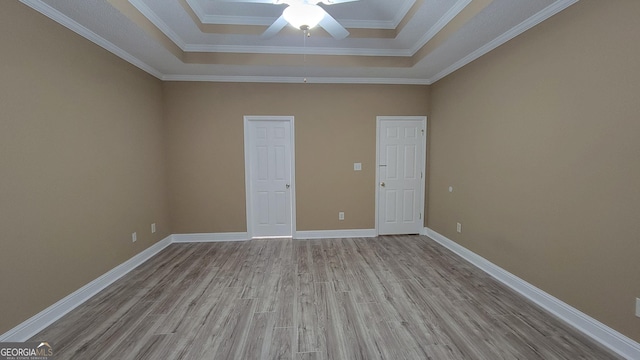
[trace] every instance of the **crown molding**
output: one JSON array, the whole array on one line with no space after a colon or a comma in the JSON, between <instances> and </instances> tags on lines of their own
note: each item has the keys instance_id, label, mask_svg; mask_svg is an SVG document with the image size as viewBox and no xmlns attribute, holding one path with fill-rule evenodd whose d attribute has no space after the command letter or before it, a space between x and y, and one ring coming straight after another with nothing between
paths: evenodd
<instances>
[{"instance_id":1,"label":"crown molding","mask_svg":"<svg viewBox=\"0 0 640 360\"><path fill-rule=\"evenodd\" d=\"M410 49L339 48L331 47L324 47L316 48L312 47L272 46L249 45L245 46L235 45L191 44L186 42L142 0L128 0L135 8L184 52L237 53L301 55L301 54L320 55L355 56L411 56L439 31L466 6L458 9L457 3L445 16L446 22L439 27L440 21L429 31L427 39ZM273 20L259 17L242 17L247 20L243 22L220 19L210 23L221 24L261 25L270 26ZM394 29L397 25L391 24L385 27L371 25L370 22L364 22L354 27L344 22L345 27ZM199 3L195 0L185 0L200 19ZM402 9L404 16L416 1L409 1L406 10ZM471 0L459 0L458 3L471 3ZM220 18L240 18L224 16ZM449 13L454 13L450 18Z\"/></svg>"},{"instance_id":2,"label":"crown molding","mask_svg":"<svg viewBox=\"0 0 640 360\"><path fill-rule=\"evenodd\" d=\"M393 85L431 85L428 79L412 78L374 78L320 77L307 77L301 76L297 77L291 76L228 76L206 75L185 75L175 74L173 75L166 75L161 78L164 81L178 81L201 82L225 82L248 83L305 83L305 79L308 84L382 84Z\"/></svg>"},{"instance_id":3,"label":"crown molding","mask_svg":"<svg viewBox=\"0 0 640 360\"><path fill-rule=\"evenodd\" d=\"M412 57L416 52L417 52L434 37L449 23L464 9L473 1L471 0L458 0L439 20L439 21L426 32L424 36L417 41L410 51Z\"/></svg>"},{"instance_id":4,"label":"crown molding","mask_svg":"<svg viewBox=\"0 0 640 360\"><path fill-rule=\"evenodd\" d=\"M297 83L304 82L304 77L284 76L234 76L165 74L122 49L40 0L19 0L20 2L101 47L153 76L164 81L194 81L227 82ZM434 83L547 19L579 1L580 0L558 0L475 51L428 79L420 78L383 78L329 77L307 78L307 83L360 84L396 84L429 85ZM394 50L390 49L384 51L369 49L361 49L357 50L347 49L326 48L313 50L307 49L307 54L321 55L330 54L360 56L410 56L415 53L415 49ZM300 49L292 48L284 48L268 47L259 49L248 47L218 46L208 51L228 52L265 53L275 53L276 48L279 53L290 54L303 54ZM207 51L195 46L184 44L177 35L168 33L166 24L158 19L143 13L149 20L169 37L178 46L189 51ZM437 33L437 28L446 24L439 23L423 37L422 41L434 36L433 32ZM138 0L130 0L132 5L142 12L148 9L146 5L138 7L142 2ZM470 0L459 0L455 7L459 8L463 4L467 5ZM446 16L450 16L456 11L452 8Z\"/></svg>"},{"instance_id":5,"label":"crown molding","mask_svg":"<svg viewBox=\"0 0 640 360\"><path fill-rule=\"evenodd\" d=\"M251 25L270 26L274 19L267 17L249 17L214 15L206 14L203 8L202 8L197 0L185 0L186 2L191 8L202 24L211 24L234 25ZM272 5L278 5L277 3Z\"/></svg>"},{"instance_id":6,"label":"crown molding","mask_svg":"<svg viewBox=\"0 0 640 360\"><path fill-rule=\"evenodd\" d=\"M105 39L63 14L42 1L38 0L19 0L20 2L45 16L58 23L99 46L155 77L161 79L163 75L161 72L154 68Z\"/></svg>"},{"instance_id":7,"label":"crown molding","mask_svg":"<svg viewBox=\"0 0 640 360\"><path fill-rule=\"evenodd\" d=\"M397 11L395 16L392 20L386 21L356 20L342 19L341 18L340 23L347 28L374 29L396 29L416 2L415 0L411 0L409 1L404 1L402 5L398 7L398 11Z\"/></svg>"},{"instance_id":8,"label":"crown molding","mask_svg":"<svg viewBox=\"0 0 640 360\"><path fill-rule=\"evenodd\" d=\"M407 57L412 56L412 53L406 49L382 49L360 48L340 48L318 47L289 47L259 46L218 45L187 45L182 49L186 52L205 52L228 53L274 54L295 55L325 55L348 56L378 56Z\"/></svg>"},{"instance_id":9,"label":"crown molding","mask_svg":"<svg viewBox=\"0 0 640 360\"><path fill-rule=\"evenodd\" d=\"M242 25L251 25L268 26L272 24L275 19L271 17L252 16L254 17L241 16L215 15L206 14L200 3L196 0L186 0L186 2L191 8L202 24ZM414 0L409 0L403 2L396 13L393 19L389 20L381 20L377 21L369 20L340 19L340 23L347 28L376 29L395 29L404 18L416 1ZM284 5L282 4L272 4L275 5ZM128 0L131 2L135 0Z\"/></svg>"},{"instance_id":10,"label":"crown molding","mask_svg":"<svg viewBox=\"0 0 640 360\"><path fill-rule=\"evenodd\" d=\"M188 44L159 17L158 17L154 11L150 8L141 0L128 0L130 4L136 8L140 13L150 21L175 44L184 51Z\"/></svg>"},{"instance_id":11,"label":"crown molding","mask_svg":"<svg viewBox=\"0 0 640 360\"><path fill-rule=\"evenodd\" d=\"M514 27L497 37L493 40L446 68L428 80L432 83L434 83L459 69L519 35L572 5L580 0L558 0Z\"/></svg>"}]
</instances>

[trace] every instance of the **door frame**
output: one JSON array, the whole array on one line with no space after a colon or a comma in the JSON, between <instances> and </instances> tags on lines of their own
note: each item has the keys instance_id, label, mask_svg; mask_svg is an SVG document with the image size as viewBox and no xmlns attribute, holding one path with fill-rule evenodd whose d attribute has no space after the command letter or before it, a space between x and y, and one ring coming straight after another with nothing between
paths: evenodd
<instances>
[{"instance_id":1,"label":"door frame","mask_svg":"<svg viewBox=\"0 0 640 360\"><path fill-rule=\"evenodd\" d=\"M422 178L421 185L422 196L420 198L420 207L422 210L422 227L424 229L425 210L426 180L427 145L428 135L427 116L376 116L376 146L375 195L375 231L377 236L379 236L379 216L380 178L380 137L381 121L392 121L396 120L400 121L413 120L421 120L425 131L422 143L422 147L423 161L421 165Z\"/></svg>"},{"instance_id":2,"label":"door frame","mask_svg":"<svg viewBox=\"0 0 640 360\"><path fill-rule=\"evenodd\" d=\"M250 140L249 123L255 121L278 121L289 122L290 126L291 166L290 201L291 209L291 237L294 238L296 231L296 213L295 168L295 139L294 116L260 116L246 115L244 118L244 148L245 170L245 185L246 211L247 231L249 239L253 239L253 226L252 195L250 156Z\"/></svg>"}]
</instances>

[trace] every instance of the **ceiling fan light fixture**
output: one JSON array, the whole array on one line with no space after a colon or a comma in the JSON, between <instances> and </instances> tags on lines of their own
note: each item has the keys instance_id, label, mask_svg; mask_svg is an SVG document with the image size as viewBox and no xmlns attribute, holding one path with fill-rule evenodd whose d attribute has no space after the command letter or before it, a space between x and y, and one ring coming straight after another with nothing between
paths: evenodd
<instances>
[{"instance_id":1,"label":"ceiling fan light fixture","mask_svg":"<svg viewBox=\"0 0 640 360\"><path fill-rule=\"evenodd\" d=\"M318 25L320 21L324 18L325 13L323 9L316 5L306 4L295 4L287 7L283 12L283 16L286 21L297 29L306 30L310 29Z\"/></svg>"}]
</instances>

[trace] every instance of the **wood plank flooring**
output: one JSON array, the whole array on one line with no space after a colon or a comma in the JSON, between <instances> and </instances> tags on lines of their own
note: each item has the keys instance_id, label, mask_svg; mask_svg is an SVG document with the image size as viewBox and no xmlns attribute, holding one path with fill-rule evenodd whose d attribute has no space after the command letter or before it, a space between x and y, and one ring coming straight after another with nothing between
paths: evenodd
<instances>
[{"instance_id":1,"label":"wood plank flooring","mask_svg":"<svg viewBox=\"0 0 640 360\"><path fill-rule=\"evenodd\" d=\"M611 359L618 358L524 299L425 236L386 236L377 238L302 240L279 239L242 242L174 244L38 334L32 340L51 342L58 359L409 359Z\"/></svg>"}]
</instances>

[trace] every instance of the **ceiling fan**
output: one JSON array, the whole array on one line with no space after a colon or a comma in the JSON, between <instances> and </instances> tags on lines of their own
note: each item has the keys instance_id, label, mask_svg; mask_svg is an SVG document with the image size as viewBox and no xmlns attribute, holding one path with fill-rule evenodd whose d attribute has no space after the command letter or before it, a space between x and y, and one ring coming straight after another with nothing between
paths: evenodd
<instances>
[{"instance_id":1,"label":"ceiling fan","mask_svg":"<svg viewBox=\"0 0 640 360\"><path fill-rule=\"evenodd\" d=\"M264 39L270 38L274 36L289 24L306 32L317 25L319 25L333 37L338 40L346 38L350 33L344 27L321 7L318 4L330 5L357 1L359 0L220 0L225 2L246 3L253 3L272 4L277 5L286 4L287 6L280 17L270 26L266 30L260 37Z\"/></svg>"}]
</instances>

